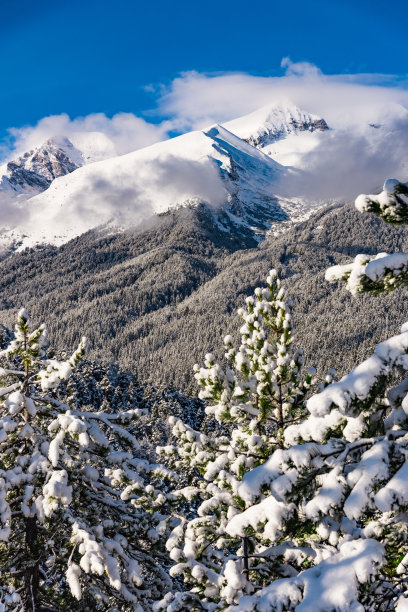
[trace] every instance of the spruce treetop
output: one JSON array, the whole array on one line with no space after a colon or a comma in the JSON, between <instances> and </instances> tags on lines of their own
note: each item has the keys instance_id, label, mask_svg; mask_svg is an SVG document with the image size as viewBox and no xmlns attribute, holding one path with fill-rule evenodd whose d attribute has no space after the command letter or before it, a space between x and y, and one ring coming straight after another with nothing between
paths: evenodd
<instances>
[{"instance_id":1,"label":"spruce treetop","mask_svg":"<svg viewBox=\"0 0 408 612\"><path fill-rule=\"evenodd\" d=\"M195 366L195 377L201 388L198 396L207 403L206 412L219 426L214 437L195 431L178 419L171 419L175 443L157 450L177 469L191 467L197 470L197 484L174 492L174 496L198 504L196 517L182 517L167 542L167 549L175 564L171 570L171 575L182 575L190 590L183 593L171 593L156 605L156 610L175 610L185 602L187 595L201 609L210 610L223 609L281 574L280 564L275 561L265 563L271 544L275 544L284 536L295 505L285 502L278 488L268 489L273 472L262 482L255 475L267 464L270 456L279 456L281 461L297 462L297 458L286 445L284 434L286 428L302 419L306 410L306 399L316 384L313 368L304 372L303 351L293 347L294 335L291 301L285 299L284 290L275 270L270 270L265 288L257 288L238 312L242 320L240 344L236 347L230 334L224 338L226 367L217 362L211 353L206 354L203 367ZM314 447L305 445L308 460L315 454ZM299 457L300 464L307 465L308 461Z\"/></svg>"}]
</instances>

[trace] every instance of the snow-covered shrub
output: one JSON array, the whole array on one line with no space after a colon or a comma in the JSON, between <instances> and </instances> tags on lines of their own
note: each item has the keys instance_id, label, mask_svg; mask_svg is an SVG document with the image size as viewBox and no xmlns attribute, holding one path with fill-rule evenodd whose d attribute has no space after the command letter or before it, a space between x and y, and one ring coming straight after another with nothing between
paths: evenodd
<instances>
[{"instance_id":1,"label":"snow-covered shrub","mask_svg":"<svg viewBox=\"0 0 408 612\"><path fill-rule=\"evenodd\" d=\"M56 398L56 391L61 382L69 379L86 350L85 338L71 357L65 360L49 359L46 354L47 332L44 325L34 329L25 310L20 310L14 338L0 356L4 366L0 371L0 601L0 610L76 609L109 610L151 610L151 604L171 583L161 565L162 559L158 545L162 533L160 508L167 498L154 485L170 473L161 466L149 464L139 453L139 444L130 427L140 413L139 409L111 412L80 410Z\"/></svg>"}]
</instances>

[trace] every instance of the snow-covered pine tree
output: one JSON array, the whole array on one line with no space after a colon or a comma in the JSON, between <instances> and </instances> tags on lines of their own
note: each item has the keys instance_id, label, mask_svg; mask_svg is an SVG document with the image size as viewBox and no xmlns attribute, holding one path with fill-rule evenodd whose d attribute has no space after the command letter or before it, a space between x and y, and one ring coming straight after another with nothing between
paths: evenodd
<instances>
[{"instance_id":1,"label":"snow-covered pine tree","mask_svg":"<svg viewBox=\"0 0 408 612\"><path fill-rule=\"evenodd\" d=\"M176 565L170 570L172 575L182 575L190 590L182 593L170 593L156 605L156 610L223 610L246 593L252 593L279 577L295 572L295 568L282 561L286 548L300 568L307 554L293 551L295 545L278 544L284 539L291 539L296 532L295 505L285 498L292 488L298 469L306 478L310 463L317 452L314 445L305 445L291 454L285 450L284 429L304 417L306 397L315 381L313 369L303 374L303 352L293 348L293 327L290 302L284 302L284 291L274 269L269 275L266 288L256 288L254 296L246 298L246 307L238 311L243 320L240 348L236 349L231 336L225 336L226 359L232 363L232 369L224 369L210 353L206 355L204 367L195 366L195 376L202 389L198 396L209 404L205 411L218 423L218 435L210 437L194 430L179 419L171 419L176 443L157 450L171 460L178 470L194 467L199 475L197 484L175 492L182 499L198 499L196 515L182 518L167 542L167 548ZM272 467L267 460L274 451L278 462Z\"/></svg>"},{"instance_id":2,"label":"snow-covered pine tree","mask_svg":"<svg viewBox=\"0 0 408 612\"><path fill-rule=\"evenodd\" d=\"M285 429L284 437L287 448L281 456L275 451L267 462L246 475L241 486L260 497L264 485L274 488L279 480L289 478L291 483L282 496L283 503L295 505L294 514L298 520L291 541L280 541L278 546L270 549L273 555L281 547L284 558L294 570L292 576L276 581L254 594L241 597L238 605L229 607L228 612L324 611L359 612L406 611L407 554L408 526L406 511L408 504L408 427L407 380L394 386L390 384L394 374L405 375L408 368L408 327L400 334L378 345L375 353L339 381L331 384L307 401L308 418ZM306 475L297 467L307 455L314 448Z\"/></svg>"},{"instance_id":3,"label":"snow-covered pine tree","mask_svg":"<svg viewBox=\"0 0 408 612\"><path fill-rule=\"evenodd\" d=\"M393 290L399 287L408 285L408 253L380 253L374 256L359 254L352 263L334 266L328 269L326 273L326 279L331 282L346 280L349 291L354 294L365 292L379 293ZM355 205L359 211L373 213L388 223L395 225L408 224L408 184L401 183L395 179L388 179L384 184L383 191L378 195L360 195L356 200Z\"/></svg>"},{"instance_id":4,"label":"snow-covered pine tree","mask_svg":"<svg viewBox=\"0 0 408 612\"><path fill-rule=\"evenodd\" d=\"M408 324L404 324L399 334L376 346L375 353L339 381L307 400L308 418L287 428L284 441L291 446L289 452L316 442L316 455L310 466L310 476L318 486L313 495L304 495L297 516L306 518L310 524L308 537L305 542L313 553L314 566L283 580L278 580L254 595L242 597L238 605L229 607L230 612L272 612L286 610L392 611L407 612L408 608L408 368ZM390 255L383 253L373 258L360 254L353 263L330 268L325 277L331 281L343 279L352 293L366 292L381 293L408 284L408 255L401 253ZM379 196L359 196L355 203L359 210L375 213L387 222L399 224L408 222L408 187L394 180L388 180ZM258 468L258 483L266 481L277 458L276 451L266 464ZM252 472L246 476L250 485L255 480Z\"/></svg>"},{"instance_id":5,"label":"snow-covered pine tree","mask_svg":"<svg viewBox=\"0 0 408 612\"><path fill-rule=\"evenodd\" d=\"M59 383L68 379L86 351L85 339L68 360L49 359L46 354L47 332L44 325L33 329L26 311L20 310L14 338L0 356L4 366L0 371L2 402L0 406L0 610L135 610L151 610L151 601L172 584L161 565L160 551L156 553L162 517L157 510L166 498L154 485L169 472L160 466L150 464L138 455L139 443L129 429L140 413L138 409L110 413L98 411L82 411L75 408L75 397L71 407L55 398ZM140 509L143 502L150 512Z\"/></svg>"}]
</instances>

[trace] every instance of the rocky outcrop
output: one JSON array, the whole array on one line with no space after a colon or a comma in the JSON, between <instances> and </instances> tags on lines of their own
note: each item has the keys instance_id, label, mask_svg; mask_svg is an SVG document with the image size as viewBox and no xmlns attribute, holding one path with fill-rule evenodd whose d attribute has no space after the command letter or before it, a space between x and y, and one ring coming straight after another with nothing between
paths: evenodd
<instances>
[{"instance_id":1,"label":"rocky outcrop","mask_svg":"<svg viewBox=\"0 0 408 612\"><path fill-rule=\"evenodd\" d=\"M309 132L330 130L326 121L322 118L314 118L310 115L291 116L286 123L273 125L269 128L265 126L264 132L245 139L251 145L261 148L285 137L289 135L307 131Z\"/></svg>"},{"instance_id":2,"label":"rocky outcrop","mask_svg":"<svg viewBox=\"0 0 408 612\"><path fill-rule=\"evenodd\" d=\"M309 113L291 104L277 103L262 108L249 114L226 123L224 127L232 132L250 144L261 149L275 142L286 138L292 135L298 135L305 132L326 131L329 127L324 118Z\"/></svg>"}]
</instances>

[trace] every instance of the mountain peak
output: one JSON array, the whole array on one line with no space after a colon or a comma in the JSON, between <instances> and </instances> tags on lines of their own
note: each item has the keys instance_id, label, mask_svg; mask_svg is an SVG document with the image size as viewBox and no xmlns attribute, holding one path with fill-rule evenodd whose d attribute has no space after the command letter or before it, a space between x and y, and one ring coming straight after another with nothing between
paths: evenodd
<instances>
[{"instance_id":1,"label":"mountain peak","mask_svg":"<svg viewBox=\"0 0 408 612\"><path fill-rule=\"evenodd\" d=\"M305 132L324 131L329 129L325 119L302 110L293 104L284 102L277 102L261 108L249 114L224 124L224 127L256 147L261 148L283 139L290 135Z\"/></svg>"},{"instance_id":2,"label":"mountain peak","mask_svg":"<svg viewBox=\"0 0 408 612\"><path fill-rule=\"evenodd\" d=\"M48 188L54 179L72 172L81 165L80 154L66 137L49 139L40 146L21 155L14 160L8 162L2 167L3 175L0 179L0 189L11 189L17 193L32 192L40 192Z\"/></svg>"},{"instance_id":3,"label":"mountain peak","mask_svg":"<svg viewBox=\"0 0 408 612\"><path fill-rule=\"evenodd\" d=\"M62 177L87 164L116 156L116 151L113 143L103 132L75 132L68 137L63 135L54 135L39 146L18 155L13 159L0 166L0 191L8 191L15 194L32 195L46 190L56 178Z\"/></svg>"}]
</instances>

